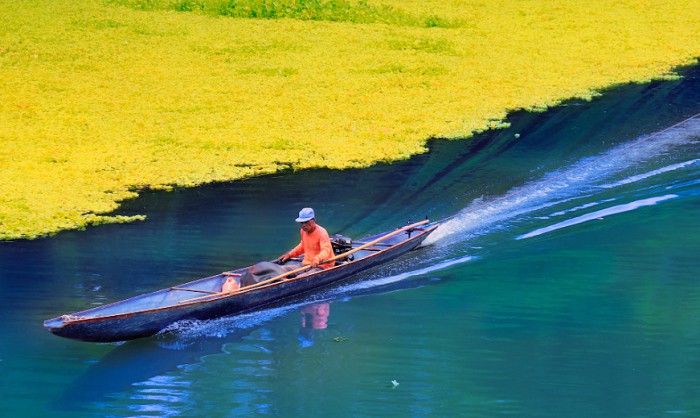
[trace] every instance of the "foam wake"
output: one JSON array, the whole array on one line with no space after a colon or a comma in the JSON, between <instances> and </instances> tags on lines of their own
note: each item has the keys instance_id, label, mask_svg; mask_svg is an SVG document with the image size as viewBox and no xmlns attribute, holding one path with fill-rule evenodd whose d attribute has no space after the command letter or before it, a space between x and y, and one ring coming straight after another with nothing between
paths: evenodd
<instances>
[{"instance_id":1,"label":"foam wake","mask_svg":"<svg viewBox=\"0 0 700 418\"><path fill-rule=\"evenodd\" d=\"M612 215L631 211L646 206L652 206L664 201L676 198L679 196L674 194L668 194L670 195L639 200L626 204L619 205L593 212L545 227L540 228L526 234L521 235L515 238L519 240L533 237L561 229L593 220L597 220Z\"/></svg>"},{"instance_id":2,"label":"foam wake","mask_svg":"<svg viewBox=\"0 0 700 418\"><path fill-rule=\"evenodd\" d=\"M603 190L608 191L630 184L653 178L662 174L696 166L700 162L700 158L688 159L688 154L698 158L697 145L700 141L700 118L689 119L670 128L615 147L600 155L584 158L572 165L549 173L542 178L511 190L501 197L479 199L448 220L426 240L426 244L432 244L438 241L447 245L510 227L517 220L534 218L537 211L576 200L584 199L589 201L572 208L561 210L554 214L560 214L598 205L615 199L596 197ZM630 175L625 173L643 170L643 174ZM668 164L661 167L652 167L660 163ZM684 161L673 163L681 157Z\"/></svg>"}]
</instances>

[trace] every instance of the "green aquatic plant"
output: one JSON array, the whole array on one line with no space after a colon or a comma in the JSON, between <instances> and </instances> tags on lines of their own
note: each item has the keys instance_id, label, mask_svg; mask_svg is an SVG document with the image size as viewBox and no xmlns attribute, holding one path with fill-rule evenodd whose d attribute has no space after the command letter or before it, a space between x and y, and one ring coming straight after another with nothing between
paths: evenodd
<instances>
[{"instance_id":1,"label":"green aquatic plant","mask_svg":"<svg viewBox=\"0 0 700 418\"><path fill-rule=\"evenodd\" d=\"M237 18L266 19L277 19L286 18L306 20L348 22L364 24L371 23L381 23L399 25L438 28L453 28L461 26L463 22L459 19L452 19L435 15L415 15L402 11L399 7L367 1L329 0L111 0L112 3L124 5L139 10L149 11L170 10L181 12L197 12Z\"/></svg>"},{"instance_id":2,"label":"green aquatic plant","mask_svg":"<svg viewBox=\"0 0 700 418\"><path fill-rule=\"evenodd\" d=\"M0 239L31 238L102 223L140 219L108 216L125 199L135 198L142 189L169 189L245 178L287 170L363 167L382 161L391 162L425 151L428 138L465 138L478 131L505 127L507 113L516 109L543 110L571 98L590 99L610 85L670 77L677 66L698 63L700 25L700 0L677 2L632 0L622 3L546 0L466 2L460 0L302 1L240 1L174 2L162 0L18 0L0 0L0 205ZM209 6L241 11L245 4L256 15L223 16ZM458 23L443 28L425 24L427 15Z\"/></svg>"}]
</instances>

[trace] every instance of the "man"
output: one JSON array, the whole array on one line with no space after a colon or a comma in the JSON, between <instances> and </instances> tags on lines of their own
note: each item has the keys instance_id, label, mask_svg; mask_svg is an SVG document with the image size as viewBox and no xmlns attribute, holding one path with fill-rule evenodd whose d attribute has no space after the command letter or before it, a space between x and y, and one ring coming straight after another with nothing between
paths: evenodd
<instances>
[{"instance_id":1,"label":"man","mask_svg":"<svg viewBox=\"0 0 700 418\"><path fill-rule=\"evenodd\" d=\"M310 265L313 268L327 269L333 266L335 262L320 263L334 256L329 236L326 229L316 223L314 210L311 208L304 208L299 212L299 216L295 221L300 224L301 228L300 232L301 240L299 244L289 252L279 257L277 260L283 263L294 257L303 254L302 266Z\"/></svg>"}]
</instances>

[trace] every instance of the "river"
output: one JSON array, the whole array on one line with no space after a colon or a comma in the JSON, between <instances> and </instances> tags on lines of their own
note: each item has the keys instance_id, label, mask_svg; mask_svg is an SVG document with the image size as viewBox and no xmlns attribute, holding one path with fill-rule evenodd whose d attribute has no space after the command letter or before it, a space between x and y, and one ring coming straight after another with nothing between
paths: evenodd
<instances>
[{"instance_id":1,"label":"river","mask_svg":"<svg viewBox=\"0 0 700 418\"><path fill-rule=\"evenodd\" d=\"M149 192L123 205L118 214L147 214L146 222L94 227L38 240L0 243L0 313L0 415L5 416L170 416L232 417L265 414L286 417L366 416L397 417L453 416L600 417L700 416L700 118L690 118L700 112L700 68L695 67L680 80L617 87L590 102L572 101L543 113L517 112L510 116L511 127L459 141L431 140L429 153L402 162L346 171L312 170L182 190ZM306 205L315 207L318 222L330 231L358 238L428 217L446 220L423 247L391 264L368 271L340 284L240 317L177 324L167 334L118 344L82 343L55 337L42 328L43 320L271 258L289 250L298 240L297 211Z\"/></svg>"}]
</instances>

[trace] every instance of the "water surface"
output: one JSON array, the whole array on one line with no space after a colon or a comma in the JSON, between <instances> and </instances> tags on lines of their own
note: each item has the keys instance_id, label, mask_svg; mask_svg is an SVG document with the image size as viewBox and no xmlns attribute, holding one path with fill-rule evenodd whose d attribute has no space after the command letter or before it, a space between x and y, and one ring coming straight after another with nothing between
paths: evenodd
<instances>
[{"instance_id":1,"label":"water surface","mask_svg":"<svg viewBox=\"0 0 700 418\"><path fill-rule=\"evenodd\" d=\"M119 213L148 215L148 221L129 225L108 225L40 240L0 243L0 285L3 297L0 348L0 410L3 416L248 416L261 413L280 416L461 416L602 417L699 416L700 412L700 226L700 118L685 120L700 112L700 70L694 69L681 80L620 87L591 102L572 102L542 114L514 113L511 128L462 141L432 141L430 153L397 164L383 164L364 170L298 172L173 192L152 192L125 204ZM52 336L41 327L45 319L272 258L290 249L298 238L295 214L303 206L314 206L319 220L330 232L362 237L429 216L432 220L450 217L423 248L389 265L366 272L344 283L243 316L177 324L171 333L120 344L80 343Z\"/></svg>"}]
</instances>

